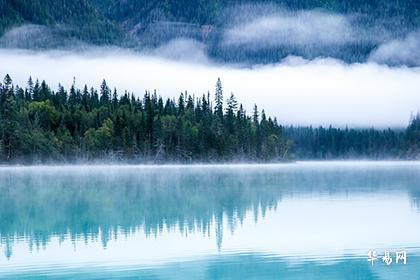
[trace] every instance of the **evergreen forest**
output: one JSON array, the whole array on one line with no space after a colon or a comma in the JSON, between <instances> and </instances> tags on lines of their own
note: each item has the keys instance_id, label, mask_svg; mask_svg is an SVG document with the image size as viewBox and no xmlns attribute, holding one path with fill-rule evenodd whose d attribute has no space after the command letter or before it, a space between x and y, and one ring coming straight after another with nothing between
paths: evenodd
<instances>
[{"instance_id":1,"label":"evergreen forest","mask_svg":"<svg viewBox=\"0 0 420 280\"><path fill-rule=\"evenodd\" d=\"M292 127L282 126L276 118L268 116L255 105L252 111L249 115L233 94L225 97L220 79L216 83L214 93L197 96L184 92L176 98L164 99L155 92L146 91L142 99L129 92L119 94L116 89L112 90L104 79L99 89L84 87L80 89L73 84L68 90L59 85L57 90L53 90L45 81L34 81L30 77L26 86L22 87L14 84L10 76L7 74L0 86L0 162L4 163L95 162L95 161L145 163L192 162L231 162L235 161L274 162L298 159L346 159L350 158L367 159L409 159L418 158L420 154L420 115L413 116L406 129L372 129Z\"/></svg>"}]
</instances>

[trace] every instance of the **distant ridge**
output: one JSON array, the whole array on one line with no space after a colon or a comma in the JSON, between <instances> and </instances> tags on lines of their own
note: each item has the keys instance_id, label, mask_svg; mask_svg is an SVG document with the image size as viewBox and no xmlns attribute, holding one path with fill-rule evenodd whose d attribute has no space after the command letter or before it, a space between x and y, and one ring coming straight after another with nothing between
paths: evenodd
<instances>
[{"instance_id":1,"label":"distant ridge","mask_svg":"<svg viewBox=\"0 0 420 280\"><path fill-rule=\"evenodd\" d=\"M389 55L387 43L397 40L401 41L400 45L405 46L411 42L410 50L417 50L420 40L416 40L420 31L420 0L387 1L373 0L368 1L362 0L271 0L215 0L211 1L195 0L180 0L174 1L152 0L0 0L0 48L22 48L26 49L74 47L89 45L111 45L149 51L180 39L189 39L197 41L210 59L217 62L239 64L256 64L277 63L289 56L298 56L308 60L320 57L329 57L349 63L364 63L373 57L375 61L392 65L419 66L420 62L413 54L407 58L400 53ZM293 41L302 37L306 39L316 39L310 42L299 42ZM283 32L294 32L296 36L286 34L282 37L273 36ZM271 17L269 28L264 22L266 16ZM248 36L253 34L265 35L263 38ZM187 48L192 52L197 44L193 44ZM325 45L319 37L328 37ZM301 24L305 25L303 29L305 34L298 28ZM261 28L250 32L249 28ZM379 47L385 45L385 51ZM299 16L302 11L307 13Z\"/></svg>"}]
</instances>

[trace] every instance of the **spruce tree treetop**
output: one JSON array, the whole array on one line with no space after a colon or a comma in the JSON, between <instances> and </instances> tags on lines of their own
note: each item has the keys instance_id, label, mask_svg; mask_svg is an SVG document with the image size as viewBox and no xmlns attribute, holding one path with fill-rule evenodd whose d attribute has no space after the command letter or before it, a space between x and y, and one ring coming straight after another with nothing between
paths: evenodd
<instances>
[{"instance_id":1,"label":"spruce tree treetop","mask_svg":"<svg viewBox=\"0 0 420 280\"><path fill-rule=\"evenodd\" d=\"M223 117L223 91L222 84L220 79L219 77L216 83L215 96L215 114L219 116L219 117Z\"/></svg>"}]
</instances>

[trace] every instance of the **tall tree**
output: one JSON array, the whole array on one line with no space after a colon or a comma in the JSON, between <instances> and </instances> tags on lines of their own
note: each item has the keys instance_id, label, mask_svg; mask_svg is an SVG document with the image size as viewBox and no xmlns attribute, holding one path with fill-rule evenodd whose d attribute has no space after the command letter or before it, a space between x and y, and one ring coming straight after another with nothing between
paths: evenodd
<instances>
[{"instance_id":1,"label":"tall tree","mask_svg":"<svg viewBox=\"0 0 420 280\"><path fill-rule=\"evenodd\" d=\"M104 79L100 87L100 104L103 105L108 105L110 101L110 89L107 84L105 80L106 79Z\"/></svg>"},{"instance_id":2,"label":"tall tree","mask_svg":"<svg viewBox=\"0 0 420 280\"><path fill-rule=\"evenodd\" d=\"M215 96L215 114L220 118L224 117L223 116L223 89L222 84L220 79L219 77L216 83Z\"/></svg>"},{"instance_id":3,"label":"tall tree","mask_svg":"<svg viewBox=\"0 0 420 280\"><path fill-rule=\"evenodd\" d=\"M13 87L12 80L8 74L5 76L1 96L0 112L1 122L0 124L1 128L1 151L3 160L7 162L11 160L13 154L14 148L18 145L16 144L17 138L17 124L15 103L13 93Z\"/></svg>"}]
</instances>

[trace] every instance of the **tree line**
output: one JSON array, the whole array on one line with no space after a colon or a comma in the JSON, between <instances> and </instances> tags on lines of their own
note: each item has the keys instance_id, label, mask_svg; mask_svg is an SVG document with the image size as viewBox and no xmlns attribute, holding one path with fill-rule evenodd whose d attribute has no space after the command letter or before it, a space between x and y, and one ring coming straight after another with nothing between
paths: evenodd
<instances>
[{"instance_id":1,"label":"tree line","mask_svg":"<svg viewBox=\"0 0 420 280\"><path fill-rule=\"evenodd\" d=\"M416 117L410 124L410 129L389 129L380 130L372 128L368 129L341 128L327 127L288 127L284 128L285 137L293 141L293 147L291 152L299 159L316 159L320 160L329 159L410 159L417 158L420 154L420 143L419 126L416 132L411 128L419 122L420 118Z\"/></svg>"},{"instance_id":2,"label":"tree line","mask_svg":"<svg viewBox=\"0 0 420 280\"><path fill-rule=\"evenodd\" d=\"M85 86L79 90L74 84L67 91L61 84L55 92L45 81L34 81L30 78L25 89L14 84L8 74L0 87L0 114L1 120L0 161L4 163L14 162L37 163L56 161L70 162L104 160L142 162L180 162L249 160L254 161L282 160L287 158L290 144L282 135L282 128L277 122L255 106L252 116L248 115L232 93L225 101L221 80L217 80L214 100L210 100L210 93L199 97L182 92L177 99L164 99L155 92L146 91L142 99L126 92L119 97L117 89L111 90L104 79L99 90Z\"/></svg>"},{"instance_id":3,"label":"tree line","mask_svg":"<svg viewBox=\"0 0 420 280\"><path fill-rule=\"evenodd\" d=\"M420 115L418 114L412 117L409 126L405 129L389 129L380 130L372 128L368 129L341 128L327 127L329 128L319 127L315 128L311 127L294 127L292 126L284 128L284 135L293 142L291 152L297 159L403 159L420 159Z\"/></svg>"},{"instance_id":4,"label":"tree line","mask_svg":"<svg viewBox=\"0 0 420 280\"><path fill-rule=\"evenodd\" d=\"M164 99L155 92L146 91L142 99L126 91L120 96L116 89L111 90L104 79L99 89L84 87L80 89L73 83L69 89L65 89L61 84L55 92L45 81L34 81L30 78L25 89L14 84L7 74L0 86L0 163L78 162L102 160L134 162L216 162L239 161L281 161L295 159L344 159L355 158L378 159L414 159L420 157L420 115L413 116L407 129L367 129L281 126L276 119L269 117L255 105L252 114L248 115L233 93L225 100L221 80L217 81L213 100L208 93L199 97L183 92L176 98Z\"/></svg>"}]
</instances>

